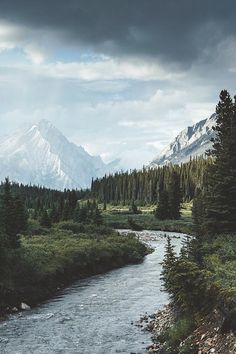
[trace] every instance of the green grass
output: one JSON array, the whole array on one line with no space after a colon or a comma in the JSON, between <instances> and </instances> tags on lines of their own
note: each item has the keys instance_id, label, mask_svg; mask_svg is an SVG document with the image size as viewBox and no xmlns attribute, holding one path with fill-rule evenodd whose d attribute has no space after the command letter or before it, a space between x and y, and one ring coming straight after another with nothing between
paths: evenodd
<instances>
[{"instance_id":1,"label":"green grass","mask_svg":"<svg viewBox=\"0 0 236 354\"><path fill-rule=\"evenodd\" d=\"M178 220L159 220L153 215L154 206L145 207L141 208L142 212L141 214L130 214L128 207L122 206L108 206L107 210L103 212L103 217L106 224L110 227L121 229L126 229L130 228L129 218L131 218L136 224L140 225L142 229L151 230L176 231L177 232L192 233L193 229L193 225L191 211L191 204L187 203L182 206L181 212L181 218Z\"/></svg>"}]
</instances>

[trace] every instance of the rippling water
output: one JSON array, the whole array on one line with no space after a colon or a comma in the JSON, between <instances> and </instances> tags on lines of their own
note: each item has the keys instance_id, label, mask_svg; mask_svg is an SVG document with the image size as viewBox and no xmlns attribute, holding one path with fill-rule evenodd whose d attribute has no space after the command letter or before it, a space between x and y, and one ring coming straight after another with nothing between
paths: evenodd
<instances>
[{"instance_id":1,"label":"rippling water","mask_svg":"<svg viewBox=\"0 0 236 354\"><path fill-rule=\"evenodd\" d=\"M141 238L148 237L156 251L146 257L143 263L124 267L104 274L91 277L77 282L72 286L66 289L51 300L32 310L10 316L8 320L0 323L0 353L19 354L68 354L72 353L79 354L97 354L130 353L143 354L147 345L151 342L149 333L141 331L139 327L131 324L139 319L146 311L149 315L169 301L167 295L161 291L160 273L166 239L164 234L176 235L181 236L180 234L154 231L138 232ZM180 247L182 238L173 238L173 243L178 251Z\"/></svg>"}]
</instances>

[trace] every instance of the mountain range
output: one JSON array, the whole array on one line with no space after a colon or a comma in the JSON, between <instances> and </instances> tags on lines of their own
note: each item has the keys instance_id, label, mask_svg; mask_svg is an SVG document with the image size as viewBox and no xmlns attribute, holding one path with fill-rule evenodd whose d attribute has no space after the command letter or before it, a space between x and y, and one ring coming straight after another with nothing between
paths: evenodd
<instances>
[{"instance_id":1,"label":"mountain range","mask_svg":"<svg viewBox=\"0 0 236 354\"><path fill-rule=\"evenodd\" d=\"M106 165L102 160L100 156L92 156L82 147L71 142L56 128L48 121L42 120L35 124L27 126L19 130L13 135L0 139L0 180L2 181L7 176L14 181L25 184L33 184L61 190L66 189L79 188L86 188L90 186L92 178L101 177L106 174L114 172L120 168L120 161L116 160ZM169 163L178 164L188 161L192 157L203 155L212 145L211 139L214 135L213 127L216 121L216 113L212 116L186 128L178 134L172 142L163 150L161 154L154 158L149 166L154 167L161 166Z\"/></svg>"},{"instance_id":2,"label":"mountain range","mask_svg":"<svg viewBox=\"0 0 236 354\"><path fill-rule=\"evenodd\" d=\"M33 184L61 190L65 188L77 188L77 189L89 187L91 183L92 178L103 176L105 173L114 172L116 163L106 164L103 162L100 156L92 156L82 147L71 142L57 129L49 122L42 119L39 123L28 126L21 129L14 134L0 140L0 180L4 180L7 175L11 180L25 184Z\"/></svg>"},{"instance_id":3,"label":"mountain range","mask_svg":"<svg viewBox=\"0 0 236 354\"><path fill-rule=\"evenodd\" d=\"M153 159L150 165L152 167L161 166L170 163L174 164L178 164L189 161L190 158L202 155L205 155L206 150L210 149L212 147L212 143L211 139L214 138L214 132L212 128L216 122L216 114L213 114L208 118L200 121L192 126L187 127L187 128L180 132L170 144L164 149L160 155Z\"/></svg>"}]
</instances>

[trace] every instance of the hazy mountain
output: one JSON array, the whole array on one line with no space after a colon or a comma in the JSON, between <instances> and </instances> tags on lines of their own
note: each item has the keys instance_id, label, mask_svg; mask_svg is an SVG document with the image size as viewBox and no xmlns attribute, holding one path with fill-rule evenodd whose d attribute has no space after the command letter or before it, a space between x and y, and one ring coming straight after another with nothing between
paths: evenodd
<instances>
[{"instance_id":1,"label":"hazy mountain","mask_svg":"<svg viewBox=\"0 0 236 354\"><path fill-rule=\"evenodd\" d=\"M206 151L212 146L211 138L214 137L214 132L211 128L215 125L216 115L217 114L213 114L210 118L202 120L194 125L186 128L163 150L162 153L153 160L150 165L153 166L162 165L170 163L177 164L188 161L192 157L197 156L204 155Z\"/></svg>"},{"instance_id":2,"label":"hazy mountain","mask_svg":"<svg viewBox=\"0 0 236 354\"><path fill-rule=\"evenodd\" d=\"M48 121L43 120L38 123L20 130L11 136L6 138L0 139L0 180L3 180L7 175L12 180L24 183L39 184L47 187L59 189L70 188L84 188L90 186L92 177L99 177L109 172L112 172L115 164L106 165L99 156L92 156L87 153L84 148L68 141L66 137Z\"/></svg>"}]
</instances>

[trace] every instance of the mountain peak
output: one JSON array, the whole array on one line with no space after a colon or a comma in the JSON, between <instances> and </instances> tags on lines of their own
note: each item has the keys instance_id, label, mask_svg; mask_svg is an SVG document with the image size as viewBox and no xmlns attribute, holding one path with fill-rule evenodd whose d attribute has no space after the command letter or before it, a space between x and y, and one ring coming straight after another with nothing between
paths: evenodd
<instances>
[{"instance_id":1,"label":"mountain peak","mask_svg":"<svg viewBox=\"0 0 236 354\"><path fill-rule=\"evenodd\" d=\"M0 140L0 163L1 167L0 174L0 180L3 180L7 175L12 180L26 184L35 184L57 189L72 188L85 188L90 186L92 178L101 177L106 173L111 172L110 167L104 163L100 157L93 157L81 147L71 142L49 121L43 119L27 128L21 130L5 139Z\"/></svg>"},{"instance_id":2,"label":"mountain peak","mask_svg":"<svg viewBox=\"0 0 236 354\"><path fill-rule=\"evenodd\" d=\"M207 118L202 120L198 122L191 126L189 126L180 132L175 138L162 152L162 153L153 160L150 165L152 167L164 165L169 163L178 164L188 161L192 157L204 155L206 151L212 146L211 138L214 136L214 132L212 128L215 124L216 120L216 113Z\"/></svg>"},{"instance_id":3,"label":"mountain peak","mask_svg":"<svg viewBox=\"0 0 236 354\"><path fill-rule=\"evenodd\" d=\"M41 119L36 125L41 129L45 129L45 128L49 129L52 128L56 129L50 121L45 119Z\"/></svg>"}]
</instances>

